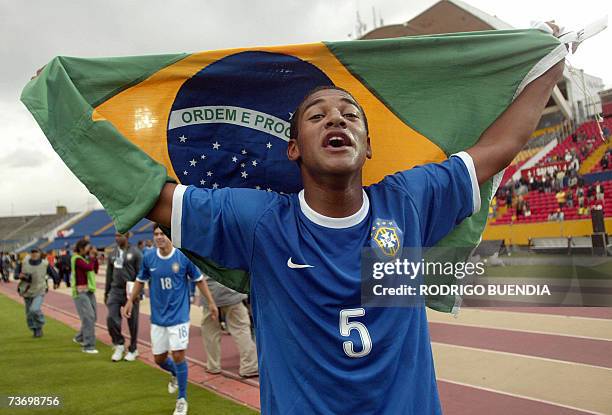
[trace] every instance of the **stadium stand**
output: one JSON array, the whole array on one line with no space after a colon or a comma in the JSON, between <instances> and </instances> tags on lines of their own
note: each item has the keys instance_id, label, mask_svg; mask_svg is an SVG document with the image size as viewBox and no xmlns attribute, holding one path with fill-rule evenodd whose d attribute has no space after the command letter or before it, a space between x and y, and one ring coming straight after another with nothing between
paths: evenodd
<instances>
[{"instance_id":1,"label":"stadium stand","mask_svg":"<svg viewBox=\"0 0 612 415\"><path fill-rule=\"evenodd\" d=\"M68 213L63 212L54 214L10 217L0 218L0 245L3 250L12 250L22 245L35 238L37 238L60 224L65 222L75 215L74 213Z\"/></svg>"},{"instance_id":2,"label":"stadium stand","mask_svg":"<svg viewBox=\"0 0 612 415\"><path fill-rule=\"evenodd\" d=\"M590 179L586 175L580 179L578 186L562 186L561 190L566 193L566 203L560 206L556 197L557 190L550 191L534 190L532 186L529 191L521 195L522 200L527 203L529 210L529 215L517 214L517 205L520 201L514 189L525 185L529 179L551 173L555 175L557 171L570 171L571 162L565 157L578 160L581 172L594 160L600 159L605 152L606 156L612 152L607 152L608 146L600 138L600 131L596 121L588 121L579 126L574 133L553 148L535 165L521 172L521 183L507 182L506 186L498 190L497 197L498 208L492 216L491 225L519 224L524 223L543 222L551 220L566 220L585 219L589 218L588 208L599 205L603 206L606 218L612 216L612 180L600 181L604 192L603 198L597 198L596 195L589 196L593 186L598 183L596 176ZM509 167L510 173L503 177L511 176L526 160L522 159L516 164ZM612 129L612 119L606 119L603 124L604 134ZM582 207L576 194L578 188L583 190ZM513 194L511 206L506 206L508 191ZM529 157L530 150L522 150L523 157ZM562 217L554 216L555 212L563 212Z\"/></svg>"},{"instance_id":3,"label":"stadium stand","mask_svg":"<svg viewBox=\"0 0 612 415\"><path fill-rule=\"evenodd\" d=\"M109 215L103 210L94 210L82 216L77 222L66 228L59 231L52 240L41 239L35 245L42 249L47 250L59 249L74 245L77 241L85 236L89 236L92 244L100 249L107 247L115 243L114 237L116 229ZM152 223L145 218L136 224L131 230L133 235L130 239L131 243L136 243L141 240L152 239Z\"/></svg>"},{"instance_id":4,"label":"stadium stand","mask_svg":"<svg viewBox=\"0 0 612 415\"><path fill-rule=\"evenodd\" d=\"M94 210L80 213L62 213L51 215L21 216L0 218L0 247L2 251L9 251L22 252L33 247L37 247L45 251L60 249L73 246L78 240L86 236L90 237L92 244L101 249L109 246L115 243L114 235L116 230L110 216L103 210ZM131 229L132 235L130 242L135 243L141 240L152 239L152 223L144 218Z\"/></svg>"},{"instance_id":5,"label":"stadium stand","mask_svg":"<svg viewBox=\"0 0 612 415\"><path fill-rule=\"evenodd\" d=\"M509 181L515 173L517 171L529 160L552 141L557 139L558 132L562 129L561 125L543 129L548 132L538 134L534 132L534 135L506 169L502 178L501 183L505 183Z\"/></svg>"}]
</instances>

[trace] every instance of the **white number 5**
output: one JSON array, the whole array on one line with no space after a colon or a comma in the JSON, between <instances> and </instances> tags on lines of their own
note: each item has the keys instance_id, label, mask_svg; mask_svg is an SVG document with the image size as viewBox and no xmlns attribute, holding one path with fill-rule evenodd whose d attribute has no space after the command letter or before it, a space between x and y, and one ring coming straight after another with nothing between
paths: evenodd
<instances>
[{"instance_id":1,"label":"white number 5","mask_svg":"<svg viewBox=\"0 0 612 415\"><path fill-rule=\"evenodd\" d=\"M346 355L352 358L359 358L367 355L371 352L372 346L372 340L366 327L363 323L355 321L349 322L348 319L352 317L360 317L365 315L365 310L362 308L358 308L354 309L344 309L340 311L339 327L341 336L346 337L350 335L351 330L357 330L361 340L362 346L362 350L355 353L353 341L345 341L343 344L343 349Z\"/></svg>"}]
</instances>

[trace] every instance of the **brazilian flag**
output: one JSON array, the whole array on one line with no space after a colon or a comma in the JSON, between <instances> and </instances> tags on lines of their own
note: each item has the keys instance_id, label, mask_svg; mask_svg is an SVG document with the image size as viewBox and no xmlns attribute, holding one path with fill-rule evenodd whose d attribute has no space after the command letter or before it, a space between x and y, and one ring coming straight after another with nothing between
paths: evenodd
<instances>
[{"instance_id":1,"label":"brazilian flag","mask_svg":"<svg viewBox=\"0 0 612 415\"><path fill-rule=\"evenodd\" d=\"M451 34L362 41L329 42L299 45L245 48L186 54L107 58L56 57L24 89L21 98L67 166L102 203L120 232L128 230L151 210L164 183L169 180L208 188L245 187L288 193L302 189L298 167L286 158L290 119L299 102L313 87L332 84L350 91L366 111L374 157L365 164L364 184L376 183L386 175L428 162L438 162L474 144L484 130L508 107L524 86L564 57L567 50L554 36L535 30L509 30ZM486 223L488 206L495 186L491 181L481 187L482 208L440 242L440 246L476 247ZM242 270L226 270L209 261L191 256L202 270L226 285L243 292L248 291L248 276ZM454 298L438 298L427 301L429 306L441 311L451 311Z\"/></svg>"}]
</instances>

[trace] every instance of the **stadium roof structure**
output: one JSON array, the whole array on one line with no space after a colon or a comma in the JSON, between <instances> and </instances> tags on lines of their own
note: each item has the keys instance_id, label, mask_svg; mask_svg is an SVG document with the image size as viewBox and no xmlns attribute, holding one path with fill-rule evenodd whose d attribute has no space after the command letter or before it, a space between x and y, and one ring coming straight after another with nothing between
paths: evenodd
<instances>
[{"instance_id":1,"label":"stadium roof structure","mask_svg":"<svg viewBox=\"0 0 612 415\"><path fill-rule=\"evenodd\" d=\"M513 27L500 19L459 0L440 0L418 15L405 23L378 27L364 35L360 39L375 39L444 33L512 29Z\"/></svg>"},{"instance_id":2,"label":"stadium roof structure","mask_svg":"<svg viewBox=\"0 0 612 415\"><path fill-rule=\"evenodd\" d=\"M511 25L496 17L487 13L460 0L440 0L418 15L405 23L378 27L363 35L360 39L378 39L421 35L492 30L504 30L515 29ZM558 87L554 87L552 98L566 119L574 119L572 109Z\"/></svg>"}]
</instances>

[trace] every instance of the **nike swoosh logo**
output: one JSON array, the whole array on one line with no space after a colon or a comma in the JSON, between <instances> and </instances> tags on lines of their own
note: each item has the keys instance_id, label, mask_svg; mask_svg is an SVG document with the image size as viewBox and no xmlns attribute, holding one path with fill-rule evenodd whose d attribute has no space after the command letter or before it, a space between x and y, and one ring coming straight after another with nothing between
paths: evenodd
<instances>
[{"instance_id":1,"label":"nike swoosh logo","mask_svg":"<svg viewBox=\"0 0 612 415\"><path fill-rule=\"evenodd\" d=\"M313 268L314 266L306 264L296 264L292 262L292 257L290 257L287 262L287 266L292 269Z\"/></svg>"},{"instance_id":2,"label":"nike swoosh logo","mask_svg":"<svg viewBox=\"0 0 612 415\"><path fill-rule=\"evenodd\" d=\"M152 272L156 271L157 268L151 268L150 271Z\"/></svg>"}]
</instances>

